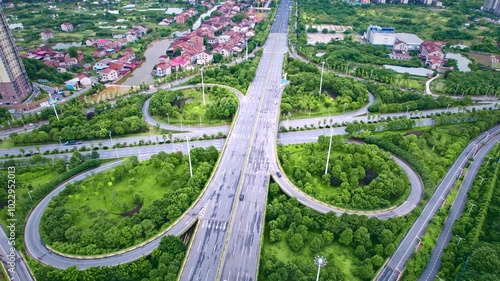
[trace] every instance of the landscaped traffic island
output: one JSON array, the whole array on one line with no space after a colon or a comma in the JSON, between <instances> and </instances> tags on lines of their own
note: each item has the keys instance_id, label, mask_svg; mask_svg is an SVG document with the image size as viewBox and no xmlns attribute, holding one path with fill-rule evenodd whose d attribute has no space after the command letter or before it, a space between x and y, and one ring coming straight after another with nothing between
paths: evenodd
<instances>
[{"instance_id":1,"label":"landscaped traffic island","mask_svg":"<svg viewBox=\"0 0 500 281\"><path fill-rule=\"evenodd\" d=\"M332 141L332 149L327 174L325 170L329 143L329 138L321 135L317 143L285 146L279 148L279 157L283 168L294 184L308 194L329 204L349 209L370 210L388 208L402 202L409 193L410 186L408 178L405 173L391 158L390 154L372 145L363 145L347 143L340 137L334 137Z\"/></svg>"},{"instance_id":2,"label":"landscaped traffic island","mask_svg":"<svg viewBox=\"0 0 500 281\"><path fill-rule=\"evenodd\" d=\"M203 88L198 88L188 89L173 91L160 90L150 99L149 113L156 119L163 123L176 124L202 124L219 125L225 122L230 122L234 116L238 107L237 99L231 91L225 88L219 87L205 87L205 94L203 98Z\"/></svg>"},{"instance_id":3,"label":"landscaped traffic island","mask_svg":"<svg viewBox=\"0 0 500 281\"><path fill-rule=\"evenodd\" d=\"M67 254L92 255L115 252L142 242L168 227L188 209L198 196L208 181L219 154L215 147L206 148L195 148L191 150L191 158L193 166L193 177L190 177L188 157L179 152L167 154L163 152L152 156L150 160L139 163L136 157L129 158L121 165L109 171L97 174L75 184L68 184L67 188L54 198L45 212L41 222L41 234L45 243L56 250Z\"/></svg>"}]
</instances>

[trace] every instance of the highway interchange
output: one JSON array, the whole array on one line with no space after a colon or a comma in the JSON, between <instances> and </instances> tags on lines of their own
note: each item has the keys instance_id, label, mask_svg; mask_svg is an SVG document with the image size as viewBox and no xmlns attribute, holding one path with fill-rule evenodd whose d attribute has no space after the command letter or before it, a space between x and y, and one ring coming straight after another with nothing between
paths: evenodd
<instances>
[{"instance_id":1,"label":"highway interchange","mask_svg":"<svg viewBox=\"0 0 500 281\"><path fill-rule=\"evenodd\" d=\"M185 280L256 280L269 176L280 170L276 155L276 144L278 140L284 144L315 141L320 134L329 135L329 129L281 134L277 137L279 108L283 86L281 82L281 72L284 54L287 50L287 35L290 0L283 0L280 5L253 82L251 84L245 97L239 96L239 109L225 143L221 140L198 141L192 145L204 147L214 145L223 152L210 182L194 206L162 235L144 243L133 249L111 256L89 259L78 257L64 257L47 249L41 240L38 230L43 211L53 197L66 186L61 185L34 208L26 225L25 240L28 254L43 263L62 268L73 266L83 269L95 266L115 265L133 261L152 252L158 245L161 237L167 235L180 235L196 223L196 229L180 279ZM409 248L414 247L417 235L421 235L442 199L446 195L467 159L474 154L473 147L484 139L486 133L468 146L450 169L412 228L404 238L395 254L381 272L377 280L395 280L398 271L412 252ZM159 146L137 147L100 151L102 158L118 152L120 157L137 154L142 160L159 151L186 151L186 143L177 143ZM304 204L322 213L330 211L344 212L310 198L292 185L285 177L275 179L286 193L297 198ZM406 214L418 204L422 195L417 191L408 198L418 200L409 202L403 209L368 214L382 219ZM367 116L359 116L367 111L361 110L340 116L332 116L336 123L366 120ZM482 155L498 141L500 128L490 129L489 142L476 153ZM281 126L300 126L314 124L327 118L321 117L315 119L284 121ZM178 135L182 138L200 136L207 132L206 128L195 129L191 132ZM407 166L406 170L412 183L417 181L418 176ZM92 172L98 172L119 164L115 162L101 166ZM91 173L79 175L69 181L74 182L82 179ZM221 131L221 127L211 127L209 135ZM60 148L60 144L41 147L47 150ZM342 128L335 128L334 133L345 133ZM119 141L137 141L137 137ZM1 152L15 154L14 149ZM0 243L4 249L4 242L2 233ZM111 146L111 142L102 141L104 145ZM24 276L19 280L32 280ZM480 163L481 158L477 157L475 162ZM478 107L489 107L492 105L481 105ZM403 167L402 161L395 159ZM240 195L244 196L240 202Z\"/></svg>"}]
</instances>

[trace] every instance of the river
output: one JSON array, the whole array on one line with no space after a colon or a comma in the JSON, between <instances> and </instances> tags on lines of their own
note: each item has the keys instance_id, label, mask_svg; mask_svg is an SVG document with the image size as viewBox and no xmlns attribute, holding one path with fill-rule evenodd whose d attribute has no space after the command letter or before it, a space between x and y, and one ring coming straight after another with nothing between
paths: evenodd
<instances>
[{"instance_id":1,"label":"river","mask_svg":"<svg viewBox=\"0 0 500 281\"><path fill-rule=\"evenodd\" d=\"M170 46L172 42L172 39L164 39L152 42L147 49L144 54L145 60L141 66L134 70L131 76L130 76L121 84L127 86L137 86L144 82L144 83L149 84L153 83L153 77L151 74L153 68L158 62L158 58L162 55L166 54L166 51ZM216 10L218 6L214 6L214 7L205 13L201 15L197 21L193 25L193 31L200 27L201 21L204 17L209 16L212 12Z\"/></svg>"}]
</instances>

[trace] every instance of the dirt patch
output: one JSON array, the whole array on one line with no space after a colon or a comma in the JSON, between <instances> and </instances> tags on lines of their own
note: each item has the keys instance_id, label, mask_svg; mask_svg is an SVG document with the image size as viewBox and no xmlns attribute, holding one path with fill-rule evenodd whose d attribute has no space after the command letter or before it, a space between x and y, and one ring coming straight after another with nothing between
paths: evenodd
<instances>
[{"instance_id":1,"label":"dirt patch","mask_svg":"<svg viewBox=\"0 0 500 281\"><path fill-rule=\"evenodd\" d=\"M114 85L107 87L96 95L92 97L92 100L98 101L105 100L114 100L116 96L121 96L127 94L130 89L130 87L128 86Z\"/></svg>"},{"instance_id":2,"label":"dirt patch","mask_svg":"<svg viewBox=\"0 0 500 281\"><path fill-rule=\"evenodd\" d=\"M138 213L142 207L143 204L141 202L139 205L132 210L125 212L119 215L123 216L128 217L129 217L136 213Z\"/></svg>"},{"instance_id":3,"label":"dirt patch","mask_svg":"<svg viewBox=\"0 0 500 281\"><path fill-rule=\"evenodd\" d=\"M418 131L411 131L404 134L404 136L415 135L418 137L422 136L425 132L426 131L420 130Z\"/></svg>"}]
</instances>

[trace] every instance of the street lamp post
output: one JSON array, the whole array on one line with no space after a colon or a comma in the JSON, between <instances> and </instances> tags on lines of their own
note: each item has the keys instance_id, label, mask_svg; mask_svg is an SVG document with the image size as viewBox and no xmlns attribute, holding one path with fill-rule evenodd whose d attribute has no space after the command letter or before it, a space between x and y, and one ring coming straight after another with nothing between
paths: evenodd
<instances>
[{"instance_id":1,"label":"street lamp post","mask_svg":"<svg viewBox=\"0 0 500 281\"><path fill-rule=\"evenodd\" d=\"M330 156L332 142L333 134L333 128L330 128L330 138L328 152L326 165L325 170L325 174L329 173L328 172L328 168Z\"/></svg>"},{"instance_id":2,"label":"street lamp post","mask_svg":"<svg viewBox=\"0 0 500 281\"><path fill-rule=\"evenodd\" d=\"M31 194L30 193L34 190L30 190L29 189L28 194L31 200L33 200Z\"/></svg>"},{"instance_id":3,"label":"street lamp post","mask_svg":"<svg viewBox=\"0 0 500 281\"><path fill-rule=\"evenodd\" d=\"M193 175L191 160L190 154L189 139L186 135L187 145L188 156L190 171L190 177L194 176Z\"/></svg>"},{"instance_id":4,"label":"street lamp post","mask_svg":"<svg viewBox=\"0 0 500 281\"><path fill-rule=\"evenodd\" d=\"M55 107L55 102L52 102L52 105L57 119L59 122L59 119L57 111ZM51 95L50 91L48 91L49 99L49 104L50 102L52 98L51 99Z\"/></svg>"},{"instance_id":5,"label":"street lamp post","mask_svg":"<svg viewBox=\"0 0 500 281\"><path fill-rule=\"evenodd\" d=\"M169 117L169 113L167 113L168 124L170 124Z\"/></svg>"},{"instance_id":6,"label":"street lamp post","mask_svg":"<svg viewBox=\"0 0 500 281\"><path fill-rule=\"evenodd\" d=\"M324 257L320 256L316 256L314 260L315 263L318 267L318 269L316 281L319 281L320 270L322 266L323 268L327 263L326 259Z\"/></svg>"},{"instance_id":7,"label":"street lamp post","mask_svg":"<svg viewBox=\"0 0 500 281\"><path fill-rule=\"evenodd\" d=\"M203 66L201 69L202 88L202 93L203 103L204 107L206 105L205 96L204 85L203 70Z\"/></svg>"},{"instance_id":8,"label":"street lamp post","mask_svg":"<svg viewBox=\"0 0 500 281\"><path fill-rule=\"evenodd\" d=\"M61 148L61 151L64 150L61 139L61 138L59 135L59 140Z\"/></svg>"},{"instance_id":9,"label":"street lamp post","mask_svg":"<svg viewBox=\"0 0 500 281\"><path fill-rule=\"evenodd\" d=\"M111 144L112 148L114 145L112 138L112 134L110 130L109 133ZM115 147L115 151L116 151L117 158L119 158L119 155L117 147Z\"/></svg>"},{"instance_id":10,"label":"street lamp post","mask_svg":"<svg viewBox=\"0 0 500 281\"><path fill-rule=\"evenodd\" d=\"M320 78L320 82L319 95L321 95L322 88L322 84L324 69L325 61L323 61L322 64L321 74Z\"/></svg>"}]
</instances>

